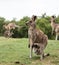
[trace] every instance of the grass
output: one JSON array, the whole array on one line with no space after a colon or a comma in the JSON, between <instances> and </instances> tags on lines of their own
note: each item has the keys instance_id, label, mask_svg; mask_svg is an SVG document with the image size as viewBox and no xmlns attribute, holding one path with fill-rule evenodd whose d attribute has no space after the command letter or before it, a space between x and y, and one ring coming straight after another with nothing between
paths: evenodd
<instances>
[{"instance_id":1,"label":"grass","mask_svg":"<svg viewBox=\"0 0 59 65\"><path fill-rule=\"evenodd\" d=\"M34 54L33 53L33 58L31 59L29 59L29 52L28 43L28 39L24 38L20 38L16 39L12 38L7 39L9 38L0 37L0 65L59 65L59 41L54 40L50 40L49 39L48 44L45 50L45 53L50 53L50 56L49 56L45 58L41 61L40 62L40 57ZM17 63L16 64L16 62L17 62Z\"/></svg>"}]
</instances>

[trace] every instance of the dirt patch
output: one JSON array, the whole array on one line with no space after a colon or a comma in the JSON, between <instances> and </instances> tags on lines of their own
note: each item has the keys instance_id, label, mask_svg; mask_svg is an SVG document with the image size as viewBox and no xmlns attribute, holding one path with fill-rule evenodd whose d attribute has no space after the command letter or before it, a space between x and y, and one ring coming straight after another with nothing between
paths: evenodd
<instances>
[{"instance_id":1,"label":"dirt patch","mask_svg":"<svg viewBox=\"0 0 59 65\"><path fill-rule=\"evenodd\" d=\"M36 60L31 63L30 65L56 65L56 64L51 62L52 59L48 60L50 59L46 60L48 59L45 59L41 61L40 60Z\"/></svg>"}]
</instances>

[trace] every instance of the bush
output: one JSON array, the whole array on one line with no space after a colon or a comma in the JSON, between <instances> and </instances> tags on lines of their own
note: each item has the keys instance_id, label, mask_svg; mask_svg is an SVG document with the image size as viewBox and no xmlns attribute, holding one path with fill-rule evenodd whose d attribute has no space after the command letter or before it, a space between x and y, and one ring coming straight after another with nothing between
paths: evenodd
<instances>
[{"instance_id":1,"label":"bush","mask_svg":"<svg viewBox=\"0 0 59 65\"><path fill-rule=\"evenodd\" d=\"M5 19L6 18L0 17L0 36L4 35L3 34L3 27Z\"/></svg>"},{"instance_id":2,"label":"bush","mask_svg":"<svg viewBox=\"0 0 59 65\"><path fill-rule=\"evenodd\" d=\"M15 24L21 25L19 26L22 28L18 29L16 29L12 32L14 32L13 37L16 38L18 37L23 38L23 37L26 38L28 37L28 28L25 23L30 19L30 18L26 16L27 17L23 17L23 19L22 19Z\"/></svg>"},{"instance_id":3,"label":"bush","mask_svg":"<svg viewBox=\"0 0 59 65\"><path fill-rule=\"evenodd\" d=\"M54 38L53 39L56 37L54 36L52 36L51 33L52 30L51 27L49 20L49 19L50 18L47 17L38 19L37 20L36 24L37 22L37 27L41 29L48 37L50 39Z\"/></svg>"},{"instance_id":4,"label":"bush","mask_svg":"<svg viewBox=\"0 0 59 65\"><path fill-rule=\"evenodd\" d=\"M26 16L26 17L23 17L21 20L17 21L14 19L8 22L8 21L5 21L5 19L3 17L0 17L0 35L3 35L3 32L4 30L3 30L3 25L5 23L7 24L7 23L14 22L22 28L18 29L17 27L16 29L12 30L14 34L11 36L15 38L19 38L19 37L22 38L22 37L25 37L25 38L28 37L28 27L26 26L26 24L25 24L30 18ZM37 25L37 28L41 29L48 36L49 39L55 39L55 34L54 35L51 35L51 31L53 30L51 29L51 25L50 25L50 17L48 16L41 17L37 19L36 24ZM56 22L59 23L59 16L56 17ZM5 22L4 21L5 21Z\"/></svg>"}]
</instances>

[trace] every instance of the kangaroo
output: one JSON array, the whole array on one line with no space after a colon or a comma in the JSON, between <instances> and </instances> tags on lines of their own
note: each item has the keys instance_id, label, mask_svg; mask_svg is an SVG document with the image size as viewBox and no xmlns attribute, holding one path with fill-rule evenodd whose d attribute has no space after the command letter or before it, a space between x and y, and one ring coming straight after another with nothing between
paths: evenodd
<instances>
[{"instance_id":1,"label":"kangaroo","mask_svg":"<svg viewBox=\"0 0 59 65\"><path fill-rule=\"evenodd\" d=\"M36 22L37 16L33 15L29 21L27 22L26 23L27 26L29 27L28 30L29 43L30 51L30 58L32 58L32 52L34 48L38 49L39 51L36 51L36 54L40 54L40 59L42 60L43 58L44 52L44 48L47 46L48 40L47 34L46 36L41 30L36 28ZM39 49L36 47L37 45L35 47L35 44L38 44L40 49ZM38 52L40 51L40 53Z\"/></svg>"},{"instance_id":2,"label":"kangaroo","mask_svg":"<svg viewBox=\"0 0 59 65\"><path fill-rule=\"evenodd\" d=\"M55 17L53 16L51 16L51 21L52 33L52 35L54 31L56 34L56 38L55 38L57 41L59 34L59 24L55 23Z\"/></svg>"}]
</instances>

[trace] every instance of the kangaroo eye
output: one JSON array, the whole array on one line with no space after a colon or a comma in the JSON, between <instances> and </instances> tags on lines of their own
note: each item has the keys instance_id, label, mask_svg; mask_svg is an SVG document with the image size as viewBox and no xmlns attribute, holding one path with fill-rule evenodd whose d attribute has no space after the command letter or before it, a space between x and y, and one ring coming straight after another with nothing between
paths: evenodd
<instances>
[{"instance_id":1,"label":"kangaroo eye","mask_svg":"<svg viewBox=\"0 0 59 65\"><path fill-rule=\"evenodd\" d=\"M32 23L32 21L28 21L31 23Z\"/></svg>"}]
</instances>

